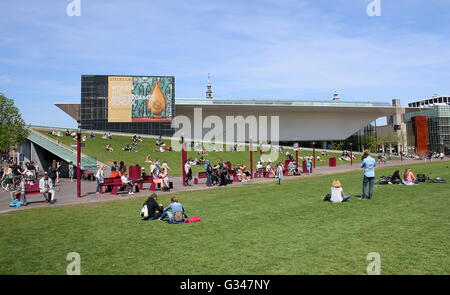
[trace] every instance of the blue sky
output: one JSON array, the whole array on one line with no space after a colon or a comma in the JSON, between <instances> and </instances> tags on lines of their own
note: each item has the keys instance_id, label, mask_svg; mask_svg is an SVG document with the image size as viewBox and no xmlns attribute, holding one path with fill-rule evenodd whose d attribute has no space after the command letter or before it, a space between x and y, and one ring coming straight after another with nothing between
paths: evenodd
<instances>
[{"instance_id":1,"label":"blue sky","mask_svg":"<svg viewBox=\"0 0 450 295\"><path fill-rule=\"evenodd\" d=\"M360 100L389 101L399 97L403 105L412 100L428 97L434 94L450 95L450 0L381 0L381 17L368 17L366 7L373 0L192 0L174 1L134 0L81 0L81 16L70 17L66 13L67 0L33 0L0 1L0 92L15 100L28 124L74 127L74 121L54 106L54 102L80 102L80 75L85 74L163 75L176 76L176 97L204 97L208 71L212 74L214 96L224 98L331 99L333 91L337 90L343 100Z\"/></svg>"}]
</instances>

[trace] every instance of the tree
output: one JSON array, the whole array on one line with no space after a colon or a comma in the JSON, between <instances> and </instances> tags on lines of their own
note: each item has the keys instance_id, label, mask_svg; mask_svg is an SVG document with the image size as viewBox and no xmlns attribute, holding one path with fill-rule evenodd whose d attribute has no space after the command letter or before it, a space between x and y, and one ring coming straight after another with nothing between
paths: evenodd
<instances>
[{"instance_id":1,"label":"tree","mask_svg":"<svg viewBox=\"0 0 450 295\"><path fill-rule=\"evenodd\" d=\"M375 152L377 148L377 137L373 135L365 135L367 136L363 136L361 141L364 143L364 149L367 149L371 151L371 152Z\"/></svg>"},{"instance_id":2,"label":"tree","mask_svg":"<svg viewBox=\"0 0 450 295\"><path fill-rule=\"evenodd\" d=\"M12 148L15 148L25 140L29 133L24 121L17 107L14 106L14 101L6 97L0 92L0 151L7 151Z\"/></svg>"},{"instance_id":3,"label":"tree","mask_svg":"<svg viewBox=\"0 0 450 295\"><path fill-rule=\"evenodd\" d=\"M332 142L332 149L335 150L343 150L344 146L344 142L342 141L338 141L336 142Z\"/></svg>"}]
</instances>

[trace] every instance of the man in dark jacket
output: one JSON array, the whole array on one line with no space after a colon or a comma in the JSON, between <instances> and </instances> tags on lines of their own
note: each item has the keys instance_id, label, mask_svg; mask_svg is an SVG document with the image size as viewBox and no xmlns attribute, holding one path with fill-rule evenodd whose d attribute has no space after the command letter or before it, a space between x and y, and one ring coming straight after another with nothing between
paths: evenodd
<instances>
[{"instance_id":1,"label":"man in dark jacket","mask_svg":"<svg viewBox=\"0 0 450 295\"><path fill-rule=\"evenodd\" d=\"M143 207L141 211L141 218L142 216L144 220L153 220L159 218L162 214L164 207L160 204L157 203L157 196L154 192L152 194L146 201L143 205Z\"/></svg>"}]
</instances>

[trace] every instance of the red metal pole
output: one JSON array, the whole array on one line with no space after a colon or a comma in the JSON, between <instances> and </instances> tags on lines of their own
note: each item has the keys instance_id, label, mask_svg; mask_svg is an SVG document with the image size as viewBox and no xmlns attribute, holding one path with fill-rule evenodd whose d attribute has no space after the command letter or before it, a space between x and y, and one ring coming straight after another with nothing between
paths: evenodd
<instances>
[{"instance_id":1,"label":"red metal pole","mask_svg":"<svg viewBox=\"0 0 450 295\"><path fill-rule=\"evenodd\" d=\"M185 144L183 140L182 145L182 172L183 186L187 185L186 184L186 173L184 168L185 164L187 161L187 155L185 147Z\"/></svg>"},{"instance_id":2,"label":"red metal pole","mask_svg":"<svg viewBox=\"0 0 450 295\"><path fill-rule=\"evenodd\" d=\"M352 145L350 145L350 151L351 165L352 165L353 156L352 158L353 155L352 154Z\"/></svg>"},{"instance_id":3,"label":"red metal pole","mask_svg":"<svg viewBox=\"0 0 450 295\"><path fill-rule=\"evenodd\" d=\"M298 169L299 162L298 161L298 150L296 150L296 169Z\"/></svg>"},{"instance_id":4,"label":"red metal pole","mask_svg":"<svg viewBox=\"0 0 450 295\"><path fill-rule=\"evenodd\" d=\"M77 198L81 198L81 132L80 128L78 128L77 133Z\"/></svg>"},{"instance_id":5,"label":"red metal pole","mask_svg":"<svg viewBox=\"0 0 450 295\"><path fill-rule=\"evenodd\" d=\"M253 177L253 157L252 144L252 140L250 140L249 150L250 156L250 173L252 179Z\"/></svg>"},{"instance_id":6,"label":"red metal pole","mask_svg":"<svg viewBox=\"0 0 450 295\"><path fill-rule=\"evenodd\" d=\"M313 143L313 168L316 168L316 162L315 147L315 143Z\"/></svg>"}]
</instances>

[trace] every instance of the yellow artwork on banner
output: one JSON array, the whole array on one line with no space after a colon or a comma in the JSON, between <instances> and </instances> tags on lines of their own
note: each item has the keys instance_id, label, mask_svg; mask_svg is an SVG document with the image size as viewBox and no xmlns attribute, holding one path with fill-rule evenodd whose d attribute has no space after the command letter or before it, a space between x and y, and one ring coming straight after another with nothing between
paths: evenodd
<instances>
[{"instance_id":1,"label":"yellow artwork on banner","mask_svg":"<svg viewBox=\"0 0 450 295\"><path fill-rule=\"evenodd\" d=\"M109 76L108 79L108 122L132 122L132 113L133 97L132 93L133 81L133 77Z\"/></svg>"}]
</instances>

